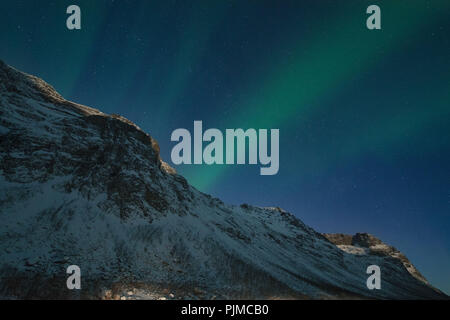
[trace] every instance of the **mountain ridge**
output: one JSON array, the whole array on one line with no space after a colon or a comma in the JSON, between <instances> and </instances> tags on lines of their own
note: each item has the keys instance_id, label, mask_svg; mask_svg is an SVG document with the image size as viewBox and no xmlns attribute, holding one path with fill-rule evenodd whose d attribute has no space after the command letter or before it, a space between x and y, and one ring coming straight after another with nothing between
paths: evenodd
<instances>
[{"instance_id":1,"label":"mountain ridge","mask_svg":"<svg viewBox=\"0 0 450 320\"><path fill-rule=\"evenodd\" d=\"M414 299L447 299L446 295L428 284L409 261L396 249L363 234L348 246L331 235L322 235L306 225L292 214L279 208L262 208L250 205L232 206L195 189L160 157L158 142L132 122L118 115L108 115L93 108L67 101L42 79L20 72L0 61L0 217L3 222L0 227L0 295L11 298L62 297L112 298L132 289L131 298L168 298L167 290L177 292L174 296L180 298L296 298L333 299L337 298ZM69 292L65 286L65 268L70 264L79 265L87 288L81 292ZM371 264L381 265L383 288L375 291L366 289L366 267ZM370 239L367 250L359 250L366 239Z\"/></svg>"}]
</instances>

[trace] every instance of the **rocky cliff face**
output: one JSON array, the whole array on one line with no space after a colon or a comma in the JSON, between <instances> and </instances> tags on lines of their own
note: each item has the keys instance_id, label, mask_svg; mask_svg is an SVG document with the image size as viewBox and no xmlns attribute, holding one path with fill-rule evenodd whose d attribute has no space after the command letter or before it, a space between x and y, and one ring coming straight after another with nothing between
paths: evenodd
<instances>
[{"instance_id":1,"label":"rocky cliff face","mask_svg":"<svg viewBox=\"0 0 450 320\"><path fill-rule=\"evenodd\" d=\"M387 258L390 257L400 261L412 276L424 283L428 284L427 280L423 276L412 264L407 258L407 257L394 247L388 245L372 235L365 233L358 233L352 236L341 234L324 234L325 237L341 249L349 253L367 255L365 254L376 255Z\"/></svg>"},{"instance_id":2,"label":"rocky cliff face","mask_svg":"<svg viewBox=\"0 0 450 320\"><path fill-rule=\"evenodd\" d=\"M18 71L0 61L0 295L9 298L111 298L125 290L133 298L155 298L168 297L187 298L389 298L400 299L447 298L444 294L429 285L401 253L383 243L361 236L336 241L336 236L321 235L289 213L277 208L262 208L246 205L230 206L197 190L160 159L158 143L134 124L120 116L108 115L94 109L67 101L42 80ZM77 264L82 269L82 290L73 292L66 288L66 267ZM366 267L372 264L380 265L382 272L382 289L371 291L366 288Z\"/></svg>"}]
</instances>

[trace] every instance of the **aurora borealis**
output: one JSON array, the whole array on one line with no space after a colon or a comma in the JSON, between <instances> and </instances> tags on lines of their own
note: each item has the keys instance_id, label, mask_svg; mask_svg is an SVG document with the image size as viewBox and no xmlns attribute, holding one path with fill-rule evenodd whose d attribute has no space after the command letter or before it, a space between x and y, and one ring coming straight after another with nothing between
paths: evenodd
<instances>
[{"instance_id":1,"label":"aurora borealis","mask_svg":"<svg viewBox=\"0 0 450 320\"><path fill-rule=\"evenodd\" d=\"M401 249L435 286L450 294L450 2L446 0L350 1L137 1L118 0L50 1L1 1L0 59L13 66L43 78L68 99L97 108L107 113L118 113L134 122L159 141L163 159L169 162L171 148L170 133L177 128L192 128L193 121L201 119L207 128L280 128L280 170L277 176L259 176L259 166L176 166L177 171L198 189L234 204L247 203L264 206L279 206L294 213L307 224L322 232L368 232ZM70 3L80 5L82 12L82 31L70 31L65 28L65 10ZM367 31L365 10L369 4L378 4L382 11L382 30Z\"/></svg>"}]
</instances>

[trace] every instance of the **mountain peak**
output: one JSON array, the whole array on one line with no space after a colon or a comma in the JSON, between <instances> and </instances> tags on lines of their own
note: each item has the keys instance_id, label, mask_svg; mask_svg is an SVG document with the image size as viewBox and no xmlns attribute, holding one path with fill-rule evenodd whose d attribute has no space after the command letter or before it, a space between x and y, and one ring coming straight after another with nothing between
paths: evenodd
<instances>
[{"instance_id":1,"label":"mountain peak","mask_svg":"<svg viewBox=\"0 0 450 320\"><path fill-rule=\"evenodd\" d=\"M401 262L409 273L417 279L428 285L428 282L425 278L414 266L407 258L404 254L394 247L386 244L378 238L368 233L357 233L354 235L338 234L323 234L328 240L336 245L345 252L362 255L370 254L378 256L389 257L393 258Z\"/></svg>"},{"instance_id":2,"label":"mountain peak","mask_svg":"<svg viewBox=\"0 0 450 320\"><path fill-rule=\"evenodd\" d=\"M41 79L37 77L19 71L3 62L0 65L0 78L3 82L0 86L0 92L7 93L16 93L20 95L42 101L54 103L61 103L66 100L51 86Z\"/></svg>"},{"instance_id":3,"label":"mountain peak","mask_svg":"<svg viewBox=\"0 0 450 320\"><path fill-rule=\"evenodd\" d=\"M131 121L122 116L114 114L108 115L96 109L69 101L57 92L53 87L43 80L35 76L20 71L8 65L0 60L0 91L4 97L17 107L18 99L30 99L38 104L29 110L32 112L26 115L45 112L51 117L57 114L61 117L74 116L91 117L87 120L101 126L109 126L108 123L116 122L123 124L122 130L131 130L143 141L147 141L155 151L159 158L159 146L156 140L146 133L139 127ZM176 172L165 162L161 167L168 172ZM30 120L35 122L35 118L30 119L21 119L26 122ZM54 112L48 113L49 107ZM23 101L24 106L30 103Z\"/></svg>"}]
</instances>

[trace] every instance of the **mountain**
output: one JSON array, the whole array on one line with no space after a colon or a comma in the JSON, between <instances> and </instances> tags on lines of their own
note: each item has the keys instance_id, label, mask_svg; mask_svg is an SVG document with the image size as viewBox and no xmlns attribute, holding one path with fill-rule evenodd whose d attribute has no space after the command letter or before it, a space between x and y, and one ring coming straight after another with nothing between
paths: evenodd
<instances>
[{"instance_id":1,"label":"mountain","mask_svg":"<svg viewBox=\"0 0 450 320\"><path fill-rule=\"evenodd\" d=\"M97 298L147 299L190 298L336 299L343 298L408 299L446 299L446 295L429 285L402 253L369 235L322 235L306 225L293 215L279 208L264 208L247 205L232 206L197 190L160 158L158 142L129 120L117 115L108 115L92 108L67 101L42 79L20 72L0 61L0 296L7 298ZM81 268L82 290L68 290L66 285L68 265L77 265ZM369 290L366 285L368 265L381 266L382 290Z\"/></svg>"}]
</instances>

